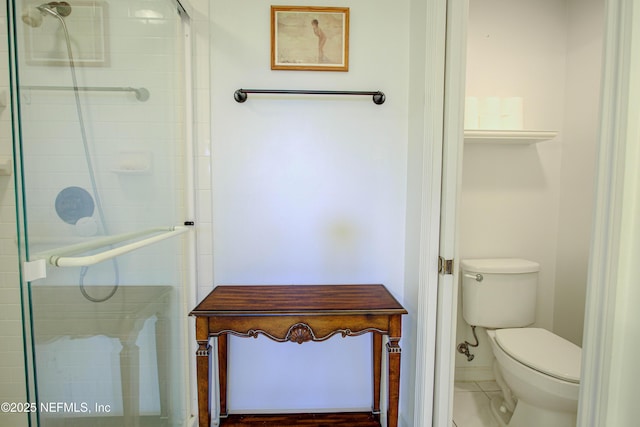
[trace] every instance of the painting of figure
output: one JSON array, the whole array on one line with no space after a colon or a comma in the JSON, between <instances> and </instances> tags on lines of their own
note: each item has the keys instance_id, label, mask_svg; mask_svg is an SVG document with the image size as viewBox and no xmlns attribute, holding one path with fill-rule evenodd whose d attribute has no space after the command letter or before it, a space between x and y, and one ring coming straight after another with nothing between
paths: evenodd
<instances>
[{"instance_id":1,"label":"painting of figure","mask_svg":"<svg viewBox=\"0 0 640 427\"><path fill-rule=\"evenodd\" d=\"M326 7L271 6L271 68L283 70L313 70L336 71L348 71L348 46L349 8Z\"/></svg>"}]
</instances>

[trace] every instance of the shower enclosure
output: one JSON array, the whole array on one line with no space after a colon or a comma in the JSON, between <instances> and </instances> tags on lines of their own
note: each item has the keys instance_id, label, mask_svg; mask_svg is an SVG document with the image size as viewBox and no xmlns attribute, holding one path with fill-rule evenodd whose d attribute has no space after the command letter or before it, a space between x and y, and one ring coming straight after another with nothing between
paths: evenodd
<instances>
[{"instance_id":1,"label":"shower enclosure","mask_svg":"<svg viewBox=\"0 0 640 427\"><path fill-rule=\"evenodd\" d=\"M8 0L12 116L21 283L28 408L23 408L31 426L191 426L189 345L186 309L193 304L193 228L189 16L177 0L72 0L57 2Z\"/></svg>"}]
</instances>

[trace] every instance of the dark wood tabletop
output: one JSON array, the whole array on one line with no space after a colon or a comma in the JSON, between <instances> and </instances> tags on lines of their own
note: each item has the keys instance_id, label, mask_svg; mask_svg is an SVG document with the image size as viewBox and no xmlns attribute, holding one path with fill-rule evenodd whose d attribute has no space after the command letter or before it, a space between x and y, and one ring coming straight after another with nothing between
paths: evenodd
<instances>
[{"instance_id":1,"label":"dark wood tabletop","mask_svg":"<svg viewBox=\"0 0 640 427\"><path fill-rule=\"evenodd\" d=\"M261 314L323 314L356 314L360 313L371 314L404 314L408 313L383 285L226 285L217 286L190 314L196 316L216 315Z\"/></svg>"}]
</instances>

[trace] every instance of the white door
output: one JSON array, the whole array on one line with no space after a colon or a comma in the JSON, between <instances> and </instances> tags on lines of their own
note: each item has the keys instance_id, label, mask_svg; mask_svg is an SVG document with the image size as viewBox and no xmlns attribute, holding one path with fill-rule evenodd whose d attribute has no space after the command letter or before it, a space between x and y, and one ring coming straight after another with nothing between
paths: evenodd
<instances>
[{"instance_id":1,"label":"white door","mask_svg":"<svg viewBox=\"0 0 640 427\"><path fill-rule=\"evenodd\" d=\"M450 426L452 419L454 371L455 365L455 348L458 290L458 263L457 226L458 220L457 209L460 193L459 186L462 169L463 129L466 52L466 34L468 10L468 0L457 2L448 2L447 19L443 139L442 156L442 178L440 220L440 255L442 267L438 279L438 299L437 318L433 423L433 427Z\"/></svg>"}]
</instances>

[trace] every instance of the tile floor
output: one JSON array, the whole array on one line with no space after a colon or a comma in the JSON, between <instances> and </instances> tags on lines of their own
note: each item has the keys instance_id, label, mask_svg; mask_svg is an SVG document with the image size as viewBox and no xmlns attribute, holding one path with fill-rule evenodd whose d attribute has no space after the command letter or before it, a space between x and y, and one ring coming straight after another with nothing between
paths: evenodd
<instances>
[{"instance_id":1,"label":"tile floor","mask_svg":"<svg viewBox=\"0 0 640 427\"><path fill-rule=\"evenodd\" d=\"M483 381L481 382L455 382L453 414L453 427L500 427L491 412L490 403L490 399L501 396L500 388L495 381Z\"/></svg>"}]
</instances>

